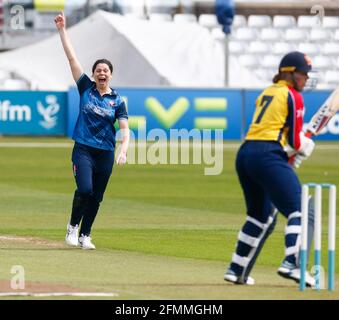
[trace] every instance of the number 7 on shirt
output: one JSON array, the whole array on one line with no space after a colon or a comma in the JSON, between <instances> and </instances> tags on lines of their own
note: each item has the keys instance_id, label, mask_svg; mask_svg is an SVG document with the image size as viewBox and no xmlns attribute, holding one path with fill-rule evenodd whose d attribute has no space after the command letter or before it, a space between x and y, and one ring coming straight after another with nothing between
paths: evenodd
<instances>
[{"instance_id":1,"label":"number 7 on shirt","mask_svg":"<svg viewBox=\"0 0 339 320\"><path fill-rule=\"evenodd\" d=\"M260 107L262 107L262 108L256 120L255 119L255 124L261 123L260 122L261 120L268 107L272 101L273 100L273 96L264 95L262 98Z\"/></svg>"}]
</instances>

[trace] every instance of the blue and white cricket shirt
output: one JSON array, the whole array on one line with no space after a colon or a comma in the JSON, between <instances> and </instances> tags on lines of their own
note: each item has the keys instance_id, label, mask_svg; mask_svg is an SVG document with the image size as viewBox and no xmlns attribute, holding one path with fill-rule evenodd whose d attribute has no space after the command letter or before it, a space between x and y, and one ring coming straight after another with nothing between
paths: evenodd
<instances>
[{"instance_id":1,"label":"blue and white cricket shirt","mask_svg":"<svg viewBox=\"0 0 339 320\"><path fill-rule=\"evenodd\" d=\"M102 97L96 87L96 83L90 80L90 79L86 74L82 74L77 83L77 85L80 96L79 114L73 134L72 138L77 142L86 145L96 148L107 150L114 150L115 146L115 138L116 132L114 124L117 119L128 119L128 116L125 104L120 95L114 90L109 94L104 94Z\"/></svg>"}]
</instances>

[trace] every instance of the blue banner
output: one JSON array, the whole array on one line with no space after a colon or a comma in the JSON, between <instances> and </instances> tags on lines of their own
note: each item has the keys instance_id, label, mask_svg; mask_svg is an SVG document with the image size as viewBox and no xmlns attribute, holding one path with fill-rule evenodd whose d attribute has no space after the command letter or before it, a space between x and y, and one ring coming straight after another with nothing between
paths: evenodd
<instances>
[{"instance_id":1,"label":"blue banner","mask_svg":"<svg viewBox=\"0 0 339 320\"><path fill-rule=\"evenodd\" d=\"M196 129L223 129L223 139L233 139L237 140L241 138L242 116L242 95L240 90L214 90L182 89L127 89L121 88L116 90L126 100L129 116L129 123L130 129L134 131L136 135L143 130L147 132L153 129L161 129L169 133L170 129L185 129L189 130ZM69 118L68 135L71 136L75 123L78 111L75 108L79 100L75 87L69 93Z\"/></svg>"},{"instance_id":2,"label":"blue banner","mask_svg":"<svg viewBox=\"0 0 339 320\"><path fill-rule=\"evenodd\" d=\"M0 134L15 135L66 135L66 123L67 93L63 92L51 92L15 91L0 91Z\"/></svg>"},{"instance_id":3,"label":"blue banner","mask_svg":"<svg viewBox=\"0 0 339 320\"><path fill-rule=\"evenodd\" d=\"M157 89L153 88L138 89L119 88L118 92L125 98L129 114L129 124L136 137L143 131L145 135L140 138L148 138L147 134L153 129L162 129L168 136L171 129L185 129L189 131L193 129L222 129L224 140L239 140L243 138L252 119L255 101L262 90L200 89ZM76 88L72 88L67 92L0 91L0 134L7 135L66 135L71 137L78 114L79 96ZM305 122L309 121L331 92L327 91L303 92L306 109ZM324 140L339 140L339 114L336 114L322 133L315 139Z\"/></svg>"}]
</instances>

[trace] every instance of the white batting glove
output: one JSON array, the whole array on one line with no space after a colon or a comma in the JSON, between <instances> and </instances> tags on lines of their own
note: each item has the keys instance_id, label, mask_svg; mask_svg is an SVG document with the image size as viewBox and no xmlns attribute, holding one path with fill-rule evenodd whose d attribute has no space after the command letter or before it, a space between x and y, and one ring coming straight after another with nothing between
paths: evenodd
<instances>
[{"instance_id":1,"label":"white batting glove","mask_svg":"<svg viewBox=\"0 0 339 320\"><path fill-rule=\"evenodd\" d=\"M122 165L126 163L127 159L127 156L125 152L120 152L117 157L116 160L116 161L118 165Z\"/></svg>"},{"instance_id":2,"label":"white batting glove","mask_svg":"<svg viewBox=\"0 0 339 320\"><path fill-rule=\"evenodd\" d=\"M296 155L294 160L293 163L293 167L295 168L299 168L302 162L302 161L306 159L305 157L299 154L297 155Z\"/></svg>"},{"instance_id":3,"label":"white batting glove","mask_svg":"<svg viewBox=\"0 0 339 320\"><path fill-rule=\"evenodd\" d=\"M314 149L315 145L314 141L311 139L305 136L303 132L301 132L300 135L300 143L301 143L300 147L298 151L298 154L306 158L308 158L312 153Z\"/></svg>"},{"instance_id":4,"label":"white batting glove","mask_svg":"<svg viewBox=\"0 0 339 320\"><path fill-rule=\"evenodd\" d=\"M292 148L289 144L287 144L284 146L284 150L287 154L289 158L295 155L296 154L296 150Z\"/></svg>"}]
</instances>

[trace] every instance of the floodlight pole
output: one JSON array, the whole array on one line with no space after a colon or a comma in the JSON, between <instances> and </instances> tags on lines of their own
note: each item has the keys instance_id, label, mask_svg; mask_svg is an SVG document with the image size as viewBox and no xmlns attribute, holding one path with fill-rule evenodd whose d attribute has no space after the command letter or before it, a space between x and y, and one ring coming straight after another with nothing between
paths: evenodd
<instances>
[{"instance_id":1,"label":"floodlight pole","mask_svg":"<svg viewBox=\"0 0 339 320\"><path fill-rule=\"evenodd\" d=\"M91 0L86 0L85 9L85 17L88 17L90 13L90 4Z\"/></svg>"},{"instance_id":2,"label":"floodlight pole","mask_svg":"<svg viewBox=\"0 0 339 320\"><path fill-rule=\"evenodd\" d=\"M143 0L143 13L144 17L146 17L147 19L148 15L148 9L147 0Z\"/></svg>"},{"instance_id":3,"label":"floodlight pole","mask_svg":"<svg viewBox=\"0 0 339 320\"><path fill-rule=\"evenodd\" d=\"M225 87L228 87L229 85L229 36L226 32L225 34L224 48L225 58L225 74L224 83Z\"/></svg>"}]
</instances>

